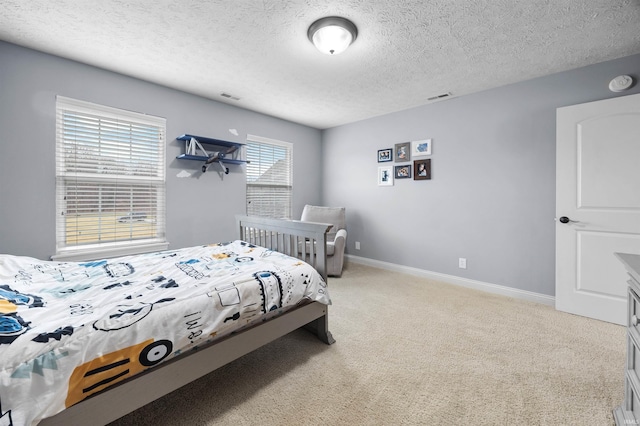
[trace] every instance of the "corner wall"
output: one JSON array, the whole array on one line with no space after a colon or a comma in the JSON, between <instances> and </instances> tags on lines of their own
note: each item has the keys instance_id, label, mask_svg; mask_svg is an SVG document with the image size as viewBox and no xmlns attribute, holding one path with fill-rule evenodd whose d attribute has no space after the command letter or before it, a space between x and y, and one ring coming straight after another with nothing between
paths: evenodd
<instances>
[{"instance_id":1,"label":"corner wall","mask_svg":"<svg viewBox=\"0 0 640 426\"><path fill-rule=\"evenodd\" d=\"M222 177L212 169L202 175L199 162L178 160L174 157L183 152L183 144L174 139L182 134L188 133L244 143L247 133L294 143L294 184L293 215L298 218L305 203L316 204L320 202L321 184L319 159L321 155L321 131L314 129L82 64L0 41L0 253L30 256L47 260L55 251L55 100L58 95L167 118L167 239L174 248L231 240L236 238L235 214L245 213L245 175L240 166L232 166L230 174ZM192 174L187 178L176 177L183 169ZM239 136L234 136L228 129L236 129Z\"/></svg>"},{"instance_id":2,"label":"corner wall","mask_svg":"<svg viewBox=\"0 0 640 426\"><path fill-rule=\"evenodd\" d=\"M323 205L346 206L348 236L347 253L355 256L547 295L555 294L555 130L556 108L640 92L638 83L628 92L617 94L608 91L608 81L621 74L632 74L637 81L640 76L640 54L621 59L439 102L323 131ZM432 179L424 181L409 179L396 180L392 187L377 186L377 167L388 163L377 163L377 149L392 148L396 143L433 138ZM458 269L458 258L467 258L467 269ZM361 250L355 250L355 241L361 242Z\"/></svg>"}]
</instances>

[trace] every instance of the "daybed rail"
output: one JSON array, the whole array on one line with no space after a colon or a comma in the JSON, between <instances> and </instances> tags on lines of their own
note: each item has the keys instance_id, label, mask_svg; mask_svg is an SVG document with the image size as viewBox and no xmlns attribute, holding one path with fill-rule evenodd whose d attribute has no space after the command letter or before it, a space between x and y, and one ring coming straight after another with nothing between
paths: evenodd
<instances>
[{"instance_id":1,"label":"daybed rail","mask_svg":"<svg viewBox=\"0 0 640 426\"><path fill-rule=\"evenodd\" d=\"M99 425L105 425L167 394L268 343L308 323L310 330L317 332L320 339L329 345L335 342L331 334L327 329L327 306L315 302L294 309L281 316L255 326L197 350L126 380L71 407L52 417L44 419L38 426Z\"/></svg>"},{"instance_id":2,"label":"daybed rail","mask_svg":"<svg viewBox=\"0 0 640 426\"><path fill-rule=\"evenodd\" d=\"M253 216L237 215L236 220L240 238L246 242L264 247L304 260L312 265L321 275L326 283L327 279L327 271L326 234L332 225L324 223L305 222L294 220L275 219Z\"/></svg>"},{"instance_id":3,"label":"daybed rail","mask_svg":"<svg viewBox=\"0 0 640 426\"><path fill-rule=\"evenodd\" d=\"M54 416L43 420L41 425L104 425L228 363L300 327L305 327L316 333L323 342L330 344L335 342L328 328L328 307L317 301L295 308L267 321L226 337L196 351L190 352L122 382L75 405L70 407ZM307 259L326 280L326 232L332 225L296 221L278 220L245 216L236 216L240 239L247 242L269 248L297 258Z\"/></svg>"}]
</instances>

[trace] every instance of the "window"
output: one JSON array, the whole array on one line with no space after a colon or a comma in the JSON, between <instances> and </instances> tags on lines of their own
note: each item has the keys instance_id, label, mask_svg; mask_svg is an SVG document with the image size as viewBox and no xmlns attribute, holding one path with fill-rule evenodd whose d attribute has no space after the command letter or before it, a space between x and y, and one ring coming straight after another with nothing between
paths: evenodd
<instances>
[{"instance_id":1,"label":"window","mask_svg":"<svg viewBox=\"0 0 640 426\"><path fill-rule=\"evenodd\" d=\"M246 152L248 161L246 178L247 182L247 214L266 217L290 219L292 214L292 144L256 136L248 135L247 140Z\"/></svg>"},{"instance_id":2,"label":"window","mask_svg":"<svg viewBox=\"0 0 640 426\"><path fill-rule=\"evenodd\" d=\"M80 260L164 249L168 246L165 240L165 119L79 101L58 96L56 106L56 204L57 208L56 229L57 254L53 258L57 260Z\"/></svg>"}]
</instances>

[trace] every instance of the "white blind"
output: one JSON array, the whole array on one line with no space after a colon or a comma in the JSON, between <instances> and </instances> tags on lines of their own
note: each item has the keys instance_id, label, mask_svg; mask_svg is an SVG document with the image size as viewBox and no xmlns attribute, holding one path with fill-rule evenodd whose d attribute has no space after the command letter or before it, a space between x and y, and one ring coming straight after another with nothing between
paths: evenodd
<instances>
[{"instance_id":1,"label":"white blind","mask_svg":"<svg viewBox=\"0 0 640 426\"><path fill-rule=\"evenodd\" d=\"M292 144L262 137L247 135L246 153L248 162L246 170L247 188L247 214L266 217L291 219L292 209Z\"/></svg>"},{"instance_id":2,"label":"white blind","mask_svg":"<svg viewBox=\"0 0 640 426\"><path fill-rule=\"evenodd\" d=\"M57 253L72 249L99 249L105 246L124 245L145 242L165 241L165 119L84 102L58 96L56 106L56 188L57 216L56 221Z\"/></svg>"}]
</instances>

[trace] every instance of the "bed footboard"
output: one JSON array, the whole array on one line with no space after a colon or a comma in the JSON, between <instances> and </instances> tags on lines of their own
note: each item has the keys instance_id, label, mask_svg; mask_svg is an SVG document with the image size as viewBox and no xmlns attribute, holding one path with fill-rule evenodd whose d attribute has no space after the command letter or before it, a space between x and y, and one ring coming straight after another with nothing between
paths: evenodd
<instances>
[{"instance_id":1,"label":"bed footboard","mask_svg":"<svg viewBox=\"0 0 640 426\"><path fill-rule=\"evenodd\" d=\"M333 225L324 223L305 222L294 220L275 219L253 216L237 215L236 220L240 238L246 242L268 248L281 253L309 262L321 275L327 283L327 275L326 234ZM327 344L333 344L335 341L328 329L328 317L326 311L324 315L307 324L304 328L317 335L320 340Z\"/></svg>"},{"instance_id":2,"label":"bed footboard","mask_svg":"<svg viewBox=\"0 0 640 426\"><path fill-rule=\"evenodd\" d=\"M240 238L246 242L268 248L281 253L307 261L320 273L326 282L327 276L326 232L331 228L332 224L307 222L292 220L275 219L253 216L236 215L236 220Z\"/></svg>"}]
</instances>

